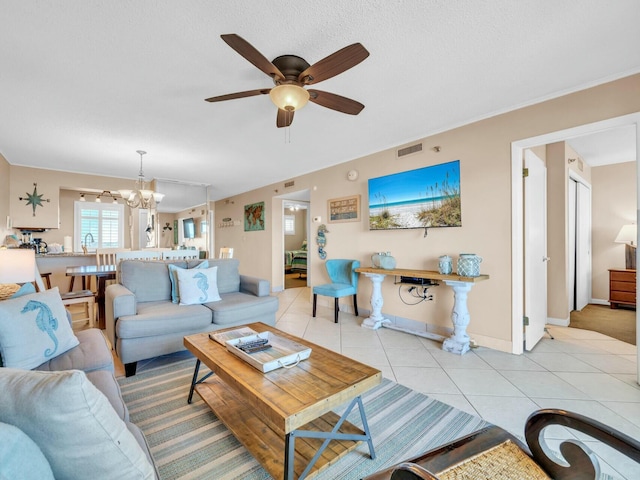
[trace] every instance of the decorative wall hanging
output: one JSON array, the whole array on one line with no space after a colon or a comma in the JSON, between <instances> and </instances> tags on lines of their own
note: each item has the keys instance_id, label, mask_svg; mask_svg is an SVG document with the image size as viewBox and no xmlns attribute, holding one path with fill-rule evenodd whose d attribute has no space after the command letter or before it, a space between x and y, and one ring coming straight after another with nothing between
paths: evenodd
<instances>
[{"instance_id":1,"label":"decorative wall hanging","mask_svg":"<svg viewBox=\"0 0 640 480\"><path fill-rule=\"evenodd\" d=\"M360 195L355 195L328 200L328 221L331 223L360 221Z\"/></svg>"},{"instance_id":2,"label":"decorative wall hanging","mask_svg":"<svg viewBox=\"0 0 640 480\"><path fill-rule=\"evenodd\" d=\"M264 202L261 202L252 204L244 206L244 231L259 231L265 229L265 213Z\"/></svg>"},{"instance_id":3,"label":"decorative wall hanging","mask_svg":"<svg viewBox=\"0 0 640 480\"><path fill-rule=\"evenodd\" d=\"M460 165L460 160L371 179L368 180L369 210L369 230L380 230L461 226Z\"/></svg>"},{"instance_id":4,"label":"decorative wall hanging","mask_svg":"<svg viewBox=\"0 0 640 480\"><path fill-rule=\"evenodd\" d=\"M43 199L44 194L38 194L37 189L37 183L33 183L34 189L32 194L26 193L27 197L19 197L19 201L27 201L26 206L32 205L33 216L36 216L36 206L44 207L43 202L50 202L50 199Z\"/></svg>"},{"instance_id":5,"label":"decorative wall hanging","mask_svg":"<svg viewBox=\"0 0 640 480\"><path fill-rule=\"evenodd\" d=\"M329 232L324 224L321 224L318 228L316 240L318 247L318 252L319 256L322 260L326 259L327 254L324 248L326 244L326 238L325 234Z\"/></svg>"}]
</instances>

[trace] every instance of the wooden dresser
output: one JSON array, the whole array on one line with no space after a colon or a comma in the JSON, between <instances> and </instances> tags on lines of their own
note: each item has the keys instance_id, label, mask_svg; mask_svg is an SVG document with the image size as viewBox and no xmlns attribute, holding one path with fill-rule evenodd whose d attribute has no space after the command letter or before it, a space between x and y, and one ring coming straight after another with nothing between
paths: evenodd
<instances>
[{"instance_id":1,"label":"wooden dresser","mask_svg":"<svg viewBox=\"0 0 640 480\"><path fill-rule=\"evenodd\" d=\"M624 269L609 269L610 289L609 299L611 308L616 308L620 305L625 305L636 306L636 270Z\"/></svg>"}]
</instances>

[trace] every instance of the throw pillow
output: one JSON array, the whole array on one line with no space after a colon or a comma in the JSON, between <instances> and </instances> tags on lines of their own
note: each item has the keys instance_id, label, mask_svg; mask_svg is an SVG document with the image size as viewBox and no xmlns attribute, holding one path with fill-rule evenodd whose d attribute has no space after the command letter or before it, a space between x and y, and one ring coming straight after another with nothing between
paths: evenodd
<instances>
[{"instance_id":1,"label":"throw pillow","mask_svg":"<svg viewBox=\"0 0 640 480\"><path fill-rule=\"evenodd\" d=\"M84 372L76 370L45 372L41 371L27 371L5 368L0 370L0 421L14 425L30 437L42 451L49 462L55 478L74 479L155 479L155 472L144 452L130 431L111 406L108 399L88 380Z\"/></svg>"},{"instance_id":2,"label":"throw pillow","mask_svg":"<svg viewBox=\"0 0 640 480\"><path fill-rule=\"evenodd\" d=\"M29 294L36 293L36 289L32 283L25 283L10 297L13 298L17 298L21 296Z\"/></svg>"},{"instance_id":3,"label":"throw pillow","mask_svg":"<svg viewBox=\"0 0 640 480\"><path fill-rule=\"evenodd\" d=\"M199 304L218 301L221 300L217 286L217 266L205 269L180 269L176 270L178 277L179 292L180 298L179 305L185 305Z\"/></svg>"},{"instance_id":4,"label":"throw pillow","mask_svg":"<svg viewBox=\"0 0 640 480\"><path fill-rule=\"evenodd\" d=\"M65 308L63 304L57 287L48 291L25 295L0 302L0 353L3 359L4 366L13 368L32 369L78 345L79 341L74 334L68 321Z\"/></svg>"},{"instance_id":5,"label":"throw pillow","mask_svg":"<svg viewBox=\"0 0 640 480\"><path fill-rule=\"evenodd\" d=\"M173 264L168 264L169 276L171 284L171 293L172 303L176 304L180 303L180 299L178 281L177 275L176 271L180 269L185 270L184 268L177 266ZM208 260L205 260L199 264L192 268L197 269L209 268Z\"/></svg>"},{"instance_id":6,"label":"throw pillow","mask_svg":"<svg viewBox=\"0 0 640 480\"><path fill-rule=\"evenodd\" d=\"M18 428L12 425L0 422L0 437L2 440L0 443L0 479L22 479L55 480L50 465L37 444Z\"/></svg>"}]
</instances>

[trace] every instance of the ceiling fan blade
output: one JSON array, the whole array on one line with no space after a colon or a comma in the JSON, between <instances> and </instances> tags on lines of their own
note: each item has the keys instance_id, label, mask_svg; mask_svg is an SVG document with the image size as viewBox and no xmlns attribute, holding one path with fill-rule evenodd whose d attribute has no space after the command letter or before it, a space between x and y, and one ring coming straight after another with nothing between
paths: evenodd
<instances>
[{"instance_id":1,"label":"ceiling fan blade","mask_svg":"<svg viewBox=\"0 0 640 480\"><path fill-rule=\"evenodd\" d=\"M281 109L278 109L277 118L277 127L279 128L286 127L290 126L293 120L294 114L293 110L289 111Z\"/></svg>"},{"instance_id":2,"label":"ceiling fan blade","mask_svg":"<svg viewBox=\"0 0 640 480\"><path fill-rule=\"evenodd\" d=\"M284 80L285 78L281 71L266 58L253 46L241 37L235 34L224 34L220 36L227 44L239 54L263 72L273 78Z\"/></svg>"},{"instance_id":3,"label":"ceiling fan blade","mask_svg":"<svg viewBox=\"0 0 640 480\"><path fill-rule=\"evenodd\" d=\"M353 67L361 62L369 56L369 52L359 43L354 43L330 55L310 66L299 75L298 80L302 83L308 85L326 80L335 76Z\"/></svg>"},{"instance_id":4,"label":"ceiling fan blade","mask_svg":"<svg viewBox=\"0 0 640 480\"><path fill-rule=\"evenodd\" d=\"M218 96L213 97L205 99L208 102L216 102L235 99L253 96L263 94L268 94L272 89L268 88L266 89L260 89L240 92Z\"/></svg>"},{"instance_id":5,"label":"ceiling fan blade","mask_svg":"<svg viewBox=\"0 0 640 480\"><path fill-rule=\"evenodd\" d=\"M309 89L308 91L310 95L309 101L313 102L324 107L329 108L344 113L352 115L356 115L360 113L365 106L361 103L346 97L331 93L322 91Z\"/></svg>"}]
</instances>

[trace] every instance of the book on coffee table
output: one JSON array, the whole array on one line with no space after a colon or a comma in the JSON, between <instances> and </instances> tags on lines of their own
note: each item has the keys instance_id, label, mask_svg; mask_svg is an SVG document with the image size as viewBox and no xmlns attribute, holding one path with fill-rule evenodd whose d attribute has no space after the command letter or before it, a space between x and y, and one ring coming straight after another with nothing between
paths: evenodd
<instances>
[{"instance_id":1,"label":"book on coffee table","mask_svg":"<svg viewBox=\"0 0 640 480\"><path fill-rule=\"evenodd\" d=\"M218 333L213 332L209 334L209 338L225 346L227 341L250 336L257 335L257 332L252 329L248 327L242 327L237 329L222 332Z\"/></svg>"}]
</instances>

